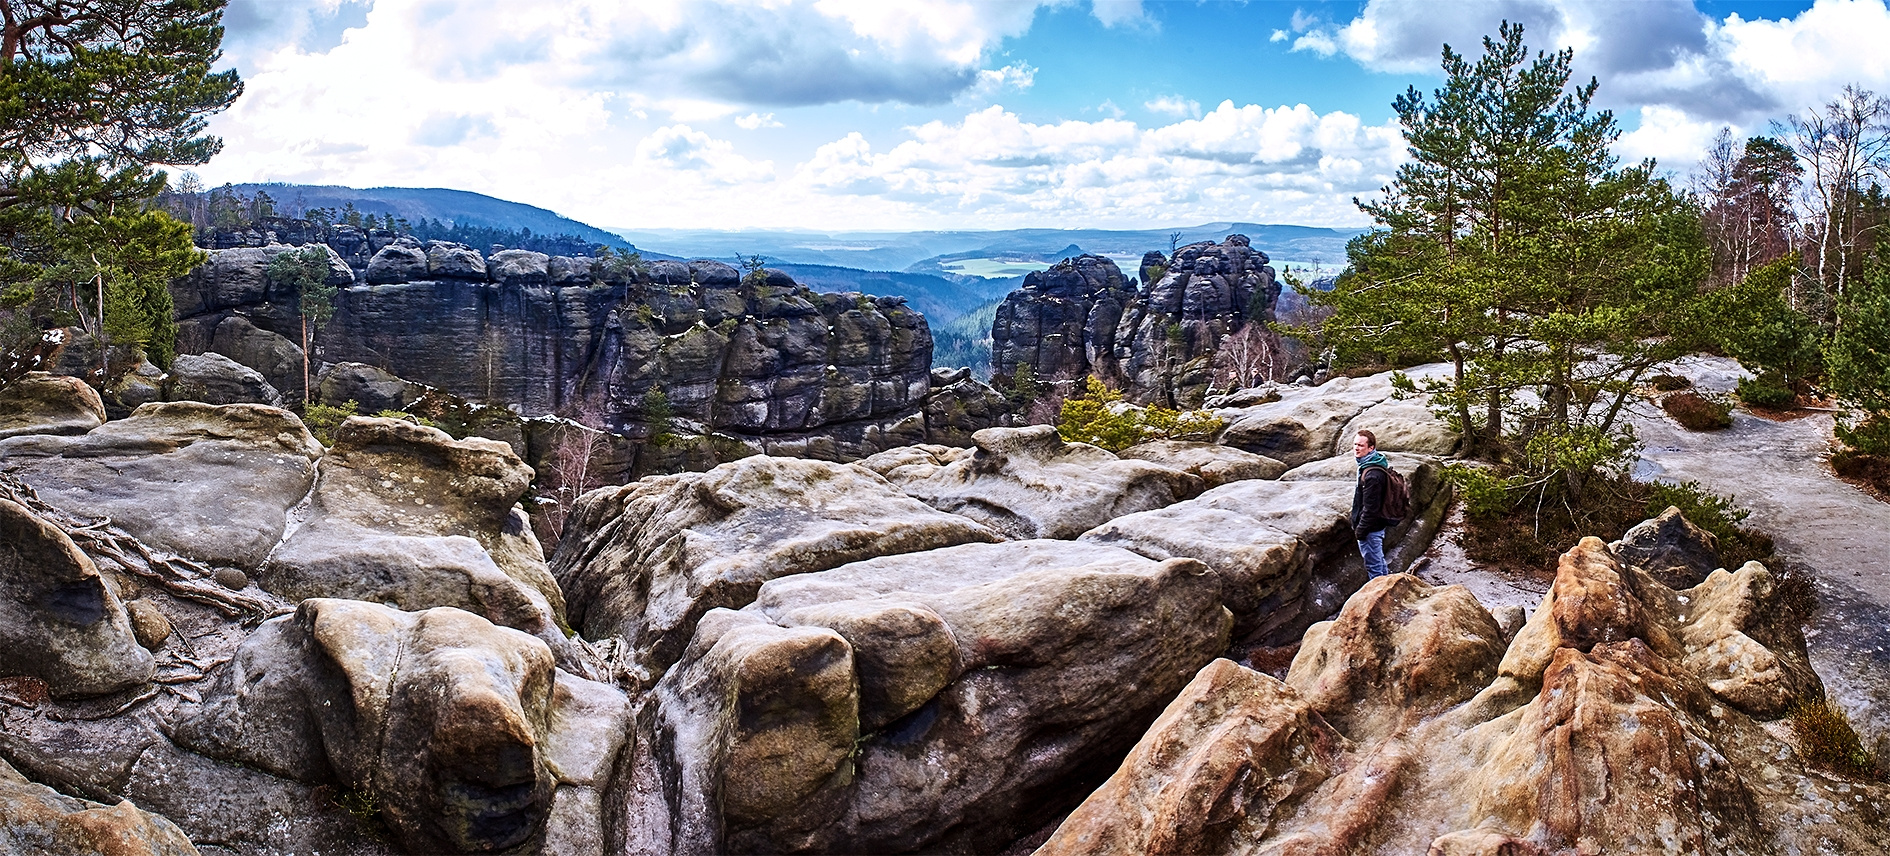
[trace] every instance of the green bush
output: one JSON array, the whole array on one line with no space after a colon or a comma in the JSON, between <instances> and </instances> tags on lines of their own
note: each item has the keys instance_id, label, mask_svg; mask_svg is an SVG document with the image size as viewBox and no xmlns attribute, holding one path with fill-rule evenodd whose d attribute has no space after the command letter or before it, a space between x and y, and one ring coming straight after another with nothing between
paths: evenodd
<instances>
[{"instance_id":1,"label":"green bush","mask_svg":"<svg viewBox=\"0 0 1890 856\"><path fill-rule=\"evenodd\" d=\"M1662 408L1684 427L1694 431L1708 431L1725 429L1733 425L1731 403L1721 396L1684 391L1667 395L1662 400Z\"/></svg>"},{"instance_id":2,"label":"green bush","mask_svg":"<svg viewBox=\"0 0 1890 856\"><path fill-rule=\"evenodd\" d=\"M1788 387L1782 375L1769 371L1752 378L1742 379L1737 383L1736 394L1740 400L1750 406L1773 408L1789 407L1796 402L1796 396Z\"/></svg>"},{"instance_id":3,"label":"green bush","mask_svg":"<svg viewBox=\"0 0 1890 856\"><path fill-rule=\"evenodd\" d=\"M332 431L348 418L357 415L358 403L352 399L338 406L316 403L308 404L305 408L302 418L305 425L315 437L324 447L333 445Z\"/></svg>"},{"instance_id":4,"label":"green bush","mask_svg":"<svg viewBox=\"0 0 1890 856\"><path fill-rule=\"evenodd\" d=\"M1098 446L1112 452L1155 439L1180 439L1207 440L1226 425L1223 421L1201 410L1179 411L1152 405L1142 408L1128 406L1122 402L1122 393L1110 389L1093 376L1085 379L1083 392L1064 401L1059 411L1057 422L1059 436L1066 442L1080 442Z\"/></svg>"},{"instance_id":5,"label":"green bush","mask_svg":"<svg viewBox=\"0 0 1890 856\"><path fill-rule=\"evenodd\" d=\"M440 422L403 411L386 409L373 415L378 418L388 418L397 419L432 428L441 428Z\"/></svg>"}]
</instances>

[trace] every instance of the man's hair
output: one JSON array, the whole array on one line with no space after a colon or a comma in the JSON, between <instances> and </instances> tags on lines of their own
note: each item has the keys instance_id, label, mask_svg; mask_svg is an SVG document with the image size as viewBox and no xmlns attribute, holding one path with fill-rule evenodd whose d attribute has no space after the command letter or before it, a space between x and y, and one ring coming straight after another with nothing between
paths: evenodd
<instances>
[{"instance_id":1,"label":"man's hair","mask_svg":"<svg viewBox=\"0 0 1890 856\"><path fill-rule=\"evenodd\" d=\"M1365 438L1371 448L1377 449L1377 439L1374 432L1368 429L1362 429L1356 432L1356 434Z\"/></svg>"}]
</instances>

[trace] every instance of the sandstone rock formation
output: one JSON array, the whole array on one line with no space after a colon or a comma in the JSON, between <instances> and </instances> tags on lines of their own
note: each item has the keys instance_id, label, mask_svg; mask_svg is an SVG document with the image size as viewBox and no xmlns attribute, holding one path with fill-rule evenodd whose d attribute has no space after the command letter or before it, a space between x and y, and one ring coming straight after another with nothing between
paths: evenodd
<instances>
[{"instance_id":1,"label":"sandstone rock formation","mask_svg":"<svg viewBox=\"0 0 1890 856\"><path fill-rule=\"evenodd\" d=\"M1290 466L1349 452L1354 434L1368 427L1378 434L1380 450L1444 456L1454 452L1459 439L1438 416L1428 410L1422 398L1396 399L1390 372L1359 378L1335 378L1317 387L1278 386L1256 403L1216 408L1210 412L1228 422L1217 442L1277 459ZM1413 371L1413 377L1422 377L1437 368L1425 366Z\"/></svg>"},{"instance_id":2,"label":"sandstone rock formation","mask_svg":"<svg viewBox=\"0 0 1890 856\"><path fill-rule=\"evenodd\" d=\"M1012 377L1020 366L1027 366L1039 380L1079 379L1111 363L1115 349L1116 331L1126 306L1135 298L1135 289L1112 260L1100 256L1084 255L1064 260L1046 270L1027 274L1020 289L1008 294L997 310L992 327L992 369L995 376Z\"/></svg>"},{"instance_id":3,"label":"sandstone rock formation","mask_svg":"<svg viewBox=\"0 0 1890 856\"><path fill-rule=\"evenodd\" d=\"M1765 619L1770 574L1754 563L1679 593L1616 559L1599 539L1589 538L1563 556L1553 589L1512 641L1464 588L1434 588L1403 574L1374 580L1349 601L1337 619L1311 629L1284 683L1221 660L1195 677L1111 779L1061 825L1040 854L1296 852L1475 853L1867 852L1879 846L1890 786L1836 780L1810 770L1773 722L1787 701L1823 693L1802 658L1803 639Z\"/></svg>"},{"instance_id":4,"label":"sandstone rock formation","mask_svg":"<svg viewBox=\"0 0 1890 856\"><path fill-rule=\"evenodd\" d=\"M261 373L219 353L209 352L202 354L184 354L176 358L164 383L164 398L170 401L190 401L211 404L262 404L280 408L284 402L281 393L265 379Z\"/></svg>"},{"instance_id":5,"label":"sandstone rock formation","mask_svg":"<svg viewBox=\"0 0 1890 856\"><path fill-rule=\"evenodd\" d=\"M1220 444L1173 440L1157 440L1136 445L1117 453L1118 457L1131 460L1142 460L1185 471L1201 477L1208 488L1246 479L1276 479L1289 468L1282 462Z\"/></svg>"},{"instance_id":6,"label":"sandstone rock formation","mask_svg":"<svg viewBox=\"0 0 1890 856\"><path fill-rule=\"evenodd\" d=\"M31 371L19 380L0 389L0 439L29 434L82 434L105 422L106 410L98 393L78 378Z\"/></svg>"},{"instance_id":7,"label":"sandstone rock formation","mask_svg":"<svg viewBox=\"0 0 1890 856\"><path fill-rule=\"evenodd\" d=\"M936 508L976 520L1009 539L1074 538L1090 528L1117 517L1167 505L1197 495L1203 487L1199 477L1142 461L1120 459L1111 453L1089 445L1064 443L1051 425L1022 428L992 428L974 433L975 453L932 470L889 469L885 474L900 490Z\"/></svg>"},{"instance_id":8,"label":"sandstone rock formation","mask_svg":"<svg viewBox=\"0 0 1890 856\"><path fill-rule=\"evenodd\" d=\"M91 560L59 529L13 501L0 498L0 675L29 675L41 679L54 697L94 696L141 685L153 676L153 659L135 639L129 619L117 593L99 573Z\"/></svg>"},{"instance_id":9,"label":"sandstone rock formation","mask_svg":"<svg viewBox=\"0 0 1890 856\"><path fill-rule=\"evenodd\" d=\"M514 507L529 486L531 472L505 444L476 438L454 441L442 431L394 419L352 417L334 430L335 444L322 459L300 523L256 570L260 587L293 600L315 597L344 597L414 609L447 606L463 608L503 625L535 634L560 655L560 664L572 668L579 657L561 630L564 602L523 512Z\"/></svg>"},{"instance_id":10,"label":"sandstone rock formation","mask_svg":"<svg viewBox=\"0 0 1890 856\"><path fill-rule=\"evenodd\" d=\"M449 607L410 613L355 601L306 599L293 616L268 623L245 643L198 709L183 712L173 734L180 744L213 757L238 761L293 780L341 784L378 798L383 816L406 848L416 851L484 852L518 845L536 834L550 811L556 779L546 760L554 671L551 654L541 641Z\"/></svg>"},{"instance_id":11,"label":"sandstone rock formation","mask_svg":"<svg viewBox=\"0 0 1890 856\"><path fill-rule=\"evenodd\" d=\"M254 569L283 536L289 511L310 489L321 447L291 412L258 405L213 406L192 401L143 405L127 419L111 421L89 433L74 437L29 436L0 441L0 468L33 486L46 501L80 515L109 519L150 544L212 564Z\"/></svg>"},{"instance_id":12,"label":"sandstone rock formation","mask_svg":"<svg viewBox=\"0 0 1890 856\"><path fill-rule=\"evenodd\" d=\"M1156 267L1145 258L1142 268L1143 287L1124 309L1113 343L1112 374L1126 380L1125 389L1133 400L1173 406L1199 406L1211 381L1209 362L1226 337L1255 322L1272 321L1281 288L1267 254L1252 248L1246 235L1228 235L1222 243L1202 242L1182 247Z\"/></svg>"},{"instance_id":13,"label":"sandstone rock formation","mask_svg":"<svg viewBox=\"0 0 1890 856\"><path fill-rule=\"evenodd\" d=\"M628 486L593 491L579 502L554 561L554 571L569 600L573 624L589 637L621 636L632 649L634 661L655 677L681 656L701 616L715 608L739 608L751 602L762 585L771 579L830 569L849 562L997 538L991 531L969 519L937 511L892 489L884 480L854 467L817 461L756 456L720 466L708 472L646 478Z\"/></svg>"},{"instance_id":14,"label":"sandstone rock formation","mask_svg":"<svg viewBox=\"0 0 1890 856\"><path fill-rule=\"evenodd\" d=\"M1630 528L1621 539L1609 545L1614 555L1624 563L1634 565L1672 588L1683 589L1696 585L1721 566L1717 550L1717 537L1694 525L1676 508L1670 506L1657 517Z\"/></svg>"},{"instance_id":15,"label":"sandstone rock formation","mask_svg":"<svg viewBox=\"0 0 1890 856\"><path fill-rule=\"evenodd\" d=\"M766 582L753 604L739 612L717 610L704 617L684 659L656 687L662 760L679 771L673 852L990 852L1038 825L1100 759L1118 754L1195 670L1227 645L1228 620L1213 571L1192 560L1156 562L1116 549L1054 540L959 546L883 558Z\"/></svg>"},{"instance_id":16,"label":"sandstone rock formation","mask_svg":"<svg viewBox=\"0 0 1890 856\"><path fill-rule=\"evenodd\" d=\"M184 833L166 818L140 810L125 800L111 807L63 795L48 787L28 780L4 760L0 760L0 819L0 852L11 854L42 854L46 856L196 856L199 852Z\"/></svg>"}]
</instances>

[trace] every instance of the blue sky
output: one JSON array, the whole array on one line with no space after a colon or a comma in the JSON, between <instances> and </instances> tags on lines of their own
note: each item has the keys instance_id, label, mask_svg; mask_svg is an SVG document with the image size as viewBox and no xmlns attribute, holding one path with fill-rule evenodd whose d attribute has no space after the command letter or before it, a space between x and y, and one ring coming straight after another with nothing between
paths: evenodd
<instances>
[{"instance_id":1,"label":"blue sky","mask_svg":"<svg viewBox=\"0 0 1890 856\"><path fill-rule=\"evenodd\" d=\"M224 62L246 78L247 94L211 124L226 151L199 171L204 180L452 187L538 205L601 226L656 228L944 229L1042 227L1142 228L1230 220L1355 227L1368 223L1350 202L1385 185L1404 153L1389 102L1409 85L1433 88L1442 43L1473 53L1501 19L1524 21L1532 48L1575 47L1577 72L1601 79L1600 101L1621 119L1623 158L1653 157L1682 178L1717 129L1764 134L1773 121L1822 103L1850 83L1890 93L1890 13L1882 0L1783 3L1529 0L1429 2L1154 2L1131 0L577 0L528 4L487 0L232 0Z\"/></svg>"}]
</instances>

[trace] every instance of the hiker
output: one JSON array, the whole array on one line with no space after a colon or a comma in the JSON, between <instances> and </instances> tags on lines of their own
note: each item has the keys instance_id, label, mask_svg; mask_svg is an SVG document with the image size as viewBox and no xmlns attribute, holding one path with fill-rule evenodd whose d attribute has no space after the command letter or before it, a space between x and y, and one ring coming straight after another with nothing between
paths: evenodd
<instances>
[{"instance_id":1,"label":"hiker","mask_svg":"<svg viewBox=\"0 0 1890 856\"><path fill-rule=\"evenodd\" d=\"M1376 578L1388 574L1383 548L1384 532L1400 523L1399 519L1384 516L1385 499L1392 476L1388 459L1377 450L1375 433L1369 430L1360 430L1355 437L1354 453L1359 469L1350 518L1352 526L1369 578Z\"/></svg>"}]
</instances>

